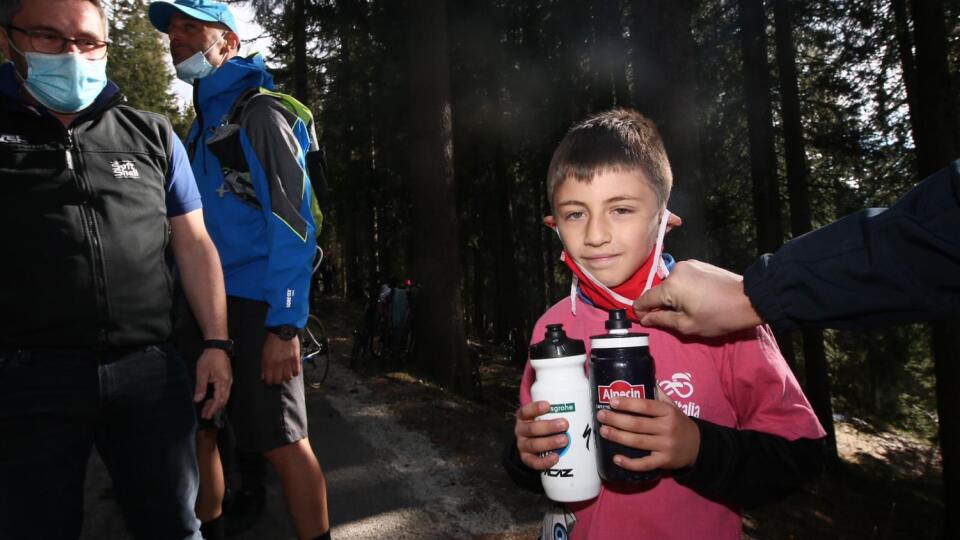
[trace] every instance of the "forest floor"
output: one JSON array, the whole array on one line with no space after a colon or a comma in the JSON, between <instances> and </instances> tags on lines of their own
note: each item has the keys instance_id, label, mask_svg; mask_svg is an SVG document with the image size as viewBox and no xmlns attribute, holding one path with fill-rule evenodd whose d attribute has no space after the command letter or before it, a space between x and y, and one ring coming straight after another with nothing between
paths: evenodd
<instances>
[{"instance_id":1,"label":"forest floor","mask_svg":"<svg viewBox=\"0 0 960 540\"><path fill-rule=\"evenodd\" d=\"M761 539L850 538L937 538L942 523L942 487L940 455L936 445L901 433L877 431L855 419L836 423L840 463L831 471L820 476L803 491L783 501L744 513L744 538ZM523 534L509 534L510 538L534 537L545 503L541 498L514 487L499 465L501 452L511 434L517 401L517 389L522 367L512 363L507 349L494 344L470 342L471 350L481 358L482 395L477 399L467 400L411 375L400 366L372 365L370 358L358 367L357 383L367 387L379 402L388 403L397 421L406 428L425 435L438 453L508 508ZM331 345L333 362L346 368L352 344L352 331L359 320L360 304L326 296L319 309ZM463 501L461 510L467 514L473 510L470 501ZM502 534L477 538L506 538Z\"/></svg>"}]
</instances>

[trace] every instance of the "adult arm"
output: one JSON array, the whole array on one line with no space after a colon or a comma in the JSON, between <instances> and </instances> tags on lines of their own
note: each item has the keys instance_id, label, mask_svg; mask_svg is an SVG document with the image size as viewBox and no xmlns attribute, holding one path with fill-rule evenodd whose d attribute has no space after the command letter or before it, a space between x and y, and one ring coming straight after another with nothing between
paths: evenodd
<instances>
[{"instance_id":1,"label":"adult arm","mask_svg":"<svg viewBox=\"0 0 960 540\"><path fill-rule=\"evenodd\" d=\"M714 336L754 326L763 319L780 331L805 326L857 329L902 324L948 317L960 313L960 228L960 160L924 180L889 209L867 209L788 242L775 254L762 256L742 277L707 264L694 261L682 261L662 284L637 299L635 305L644 325L670 328L688 334Z\"/></svg>"},{"instance_id":2,"label":"adult arm","mask_svg":"<svg viewBox=\"0 0 960 540\"><path fill-rule=\"evenodd\" d=\"M167 213L171 228L171 245L188 301L206 339L227 339L226 306L223 276L218 254L205 228L198 189L182 143L171 133L169 167L166 180L166 199ZM232 379L229 359L224 351L217 349L205 349L198 360L194 398L198 403L204 399L208 383L214 386L214 395L204 406L201 415L209 419L224 406L229 396Z\"/></svg>"},{"instance_id":3,"label":"adult arm","mask_svg":"<svg viewBox=\"0 0 960 540\"><path fill-rule=\"evenodd\" d=\"M202 210L198 209L183 215L170 218L171 230L171 246L180 274L186 297L202 331L204 339L228 339L224 282L218 254L204 226ZM206 418L210 418L224 407L229 397L232 378L229 358L223 350L210 348L203 350L197 362L196 382L194 398L198 403L204 399L208 384L213 384L214 395L204 406L201 415Z\"/></svg>"},{"instance_id":4,"label":"adult arm","mask_svg":"<svg viewBox=\"0 0 960 540\"><path fill-rule=\"evenodd\" d=\"M309 285L315 249L314 225L310 210L311 192L305 170L304 156L297 138L305 136L305 126L274 98L260 97L249 101L243 116L241 143L248 162L254 187L261 202L267 226L268 259L263 293L269 306L265 323L266 327L289 326L303 329L309 310ZM268 384L277 384L299 374L300 364L299 340L295 339L285 341L268 332L262 355L262 378Z\"/></svg>"},{"instance_id":5,"label":"adult arm","mask_svg":"<svg viewBox=\"0 0 960 540\"><path fill-rule=\"evenodd\" d=\"M888 209L866 209L786 244L774 255L765 255L744 274L744 287L758 313L777 329L791 329L801 326L811 326L854 329L902 324L947 317L960 313L960 160L927 178Z\"/></svg>"}]
</instances>

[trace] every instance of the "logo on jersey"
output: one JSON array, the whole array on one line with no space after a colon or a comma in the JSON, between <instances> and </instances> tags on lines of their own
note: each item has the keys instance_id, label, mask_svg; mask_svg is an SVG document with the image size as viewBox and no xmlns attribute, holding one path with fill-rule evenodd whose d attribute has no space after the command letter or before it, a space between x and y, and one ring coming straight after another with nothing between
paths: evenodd
<instances>
[{"instance_id":1,"label":"logo on jersey","mask_svg":"<svg viewBox=\"0 0 960 540\"><path fill-rule=\"evenodd\" d=\"M694 387L692 381L692 375L688 372L678 372L673 374L669 380L663 380L659 382L659 387L662 392L671 397L676 405L689 417L699 418L701 414L701 406L694 401L682 401L691 397L694 393Z\"/></svg>"},{"instance_id":2,"label":"logo on jersey","mask_svg":"<svg viewBox=\"0 0 960 540\"><path fill-rule=\"evenodd\" d=\"M114 177L120 179L136 179L141 177L133 161L127 160L115 160L110 162L110 164Z\"/></svg>"},{"instance_id":3,"label":"logo on jersey","mask_svg":"<svg viewBox=\"0 0 960 540\"><path fill-rule=\"evenodd\" d=\"M626 381L622 380L617 380L606 386L602 385L597 387L598 391L598 398L599 403L608 404L612 398L630 398L645 399L645 390L643 385L632 385Z\"/></svg>"},{"instance_id":4,"label":"logo on jersey","mask_svg":"<svg viewBox=\"0 0 960 540\"><path fill-rule=\"evenodd\" d=\"M7 144L27 144L27 140L20 136L15 134L0 134L0 143Z\"/></svg>"},{"instance_id":5,"label":"logo on jersey","mask_svg":"<svg viewBox=\"0 0 960 540\"><path fill-rule=\"evenodd\" d=\"M659 385L661 390L668 395L675 398L684 399L688 398L693 394L694 390L692 383L692 375L688 372L679 372L673 374L670 380L666 380L660 381Z\"/></svg>"}]
</instances>

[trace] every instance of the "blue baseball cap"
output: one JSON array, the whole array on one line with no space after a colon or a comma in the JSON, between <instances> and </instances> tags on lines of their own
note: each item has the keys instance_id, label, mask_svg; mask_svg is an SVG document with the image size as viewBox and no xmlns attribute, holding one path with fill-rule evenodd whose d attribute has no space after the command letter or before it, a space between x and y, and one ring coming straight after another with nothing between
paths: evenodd
<instances>
[{"instance_id":1,"label":"blue baseball cap","mask_svg":"<svg viewBox=\"0 0 960 540\"><path fill-rule=\"evenodd\" d=\"M155 1L150 4L148 12L150 21L159 31L167 33L171 17L176 10L189 17L206 22L218 22L227 26L230 30L239 35L239 30L235 18L226 4L207 0L175 0L174 2L162 1Z\"/></svg>"}]
</instances>

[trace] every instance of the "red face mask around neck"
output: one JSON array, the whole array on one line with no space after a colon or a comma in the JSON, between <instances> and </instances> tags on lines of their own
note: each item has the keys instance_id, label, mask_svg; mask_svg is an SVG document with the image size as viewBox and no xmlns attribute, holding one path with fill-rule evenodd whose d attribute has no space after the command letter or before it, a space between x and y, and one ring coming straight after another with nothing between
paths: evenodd
<instances>
[{"instance_id":1,"label":"red face mask around neck","mask_svg":"<svg viewBox=\"0 0 960 540\"><path fill-rule=\"evenodd\" d=\"M653 250L643 265L623 283L611 289L605 286L587 273L576 264L571 257L565 250L561 258L577 279L579 291L595 306L608 311L616 309L626 309L628 317L635 321L639 321L639 317L634 313L632 302L644 292L648 277L654 264L655 249ZM659 271L655 271L651 286L658 286L663 280Z\"/></svg>"}]
</instances>

